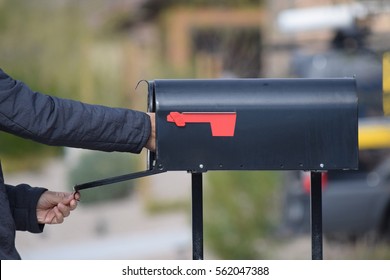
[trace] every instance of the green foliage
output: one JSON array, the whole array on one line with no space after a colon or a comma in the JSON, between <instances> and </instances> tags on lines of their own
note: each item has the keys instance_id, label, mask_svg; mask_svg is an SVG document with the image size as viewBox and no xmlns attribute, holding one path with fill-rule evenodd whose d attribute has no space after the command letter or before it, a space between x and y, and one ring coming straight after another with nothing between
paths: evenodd
<instances>
[{"instance_id":1,"label":"green foliage","mask_svg":"<svg viewBox=\"0 0 390 280\"><path fill-rule=\"evenodd\" d=\"M192 0L193 4L197 5L208 6L216 6L235 7L255 6L261 5L260 4L264 1L260 0L242 0L238 1L234 0L216 0L212 1L202 0ZM185 3L190 1L180 1Z\"/></svg>"},{"instance_id":2,"label":"green foliage","mask_svg":"<svg viewBox=\"0 0 390 280\"><path fill-rule=\"evenodd\" d=\"M206 242L213 252L223 259L259 259L264 257L260 247L261 240L267 237L270 233L273 226L273 218L272 213L275 208L275 196L278 190L279 178L277 172L266 172L241 171L237 172L216 172L208 175L209 185L205 190L205 238Z\"/></svg>"},{"instance_id":3,"label":"green foliage","mask_svg":"<svg viewBox=\"0 0 390 280\"><path fill-rule=\"evenodd\" d=\"M71 169L69 173L69 181L71 185L74 185L96 180L130 173L134 168L134 161L131 155L122 153L89 152L81 156L80 160ZM130 180L114 184L88 189L82 191L82 204L88 204L97 202L101 202L123 198L131 194L134 186L134 181Z\"/></svg>"},{"instance_id":4,"label":"green foliage","mask_svg":"<svg viewBox=\"0 0 390 280\"><path fill-rule=\"evenodd\" d=\"M60 10L50 1L40 1L2 0L0 7L0 29L1 35L0 46L1 68L16 79L24 81L32 90L61 96L74 97L68 93L77 92L78 77L76 62L79 57L74 50L77 43L77 34L70 32L75 30L79 18L70 5L66 8ZM20 160L27 157L49 154L58 153L59 149L40 144L1 132L0 135L1 155L11 158L16 156Z\"/></svg>"},{"instance_id":5,"label":"green foliage","mask_svg":"<svg viewBox=\"0 0 390 280\"><path fill-rule=\"evenodd\" d=\"M190 0L192 1L186 0L148 0L144 5L152 9L153 7L162 8L160 7L178 6L182 5L183 6L190 6L213 7L237 7L258 6L263 4L264 0L239 0L241 1L233 0L215 0L211 1L207 0Z\"/></svg>"},{"instance_id":6,"label":"green foliage","mask_svg":"<svg viewBox=\"0 0 390 280\"><path fill-rule=\"evenodd\" d=\"M4 163L4 170L8 172L12 172L26 169L35 170L41 166L48 157L57 156L61 153L62 149L58 147L49 147L45 145L34 142L30 140L25 139L0 131L0 158Z\"/></svg>"},{"instance_id":7,"label":"green foliage","mask_svg":"<svg viewBox=\"0 0 390 280\"><path fill-rule=\"evenodd\" d=\"M16 78L22 80L35 90L59 96L75 97L79 82L79 69L78 62L81 56L81 44L87 30L78 7L72 1L59 8L57 1L16 1L4 0L0 10L0 29L2 38L0 44L1 67Z\"/></svg>"},{"instance_id":8,"label":"green foliage","mask_svg":"<svg viewBox=\"0 0 390 280\"><path fill-rule=\"evenodd\" d=\"M45 150L46 147L44 145L36 143L30 140L23 139L10 134L4 132L0 132L0 148L1 146L0 154L1 156L12 157L12 156L19 157L23 157L27 150L34 150L34 155L42 154Z\"/></svg>"},{"instance_id":9,"label":"green foliage","mask_svg":"<svg viewBox=\"0 0 390 280\"><path fill-rule=\"evenodd\" d=\"M159 200L150 200L146 201L146 210L147 210L149 214L161 214L163 213L185 211L189 212L190 206L187 200L184 201L179 199L175 200L166 200L164 199L163 201Z\"/></svg>"},{"instance_id":10,"label":"green foliage","mask_svg":"<svg viewBox=\"0 0 390 280\"><path fill-rule=\"evenodd\" d=\"M95 79L95 77L90 78L87 67L91 41L95 34L88 21L87 13L90 8L75 0L61 1L55 0L51 1L43 0L1 0L0 5L0 31L1 35L0 46L0 68L17 80L21 80L33 90L51 95L90 102L95 96L104 95L99 92L93 92L89 86L90 81ZM10 159L17 158L21 161L25 158L29 158L40 155L58 153L59 149L20 138L1 132L0 134L1 156L6 156ZM117 88L110 83L110 90L117 92ZM89 94L86 98L81 95L83 91ZM98 103L104 103L99 100L92 100ZM100 87L107 90L108 85Z\"/></svg>"}]
</instances>

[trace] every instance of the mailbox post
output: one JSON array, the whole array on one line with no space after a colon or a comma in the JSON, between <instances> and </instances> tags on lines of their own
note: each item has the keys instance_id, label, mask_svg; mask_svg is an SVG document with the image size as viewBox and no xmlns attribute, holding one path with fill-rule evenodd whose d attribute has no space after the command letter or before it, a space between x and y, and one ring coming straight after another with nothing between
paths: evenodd
<instances>
[{"instance_id":1,"label":"mailbox post","mask_svg":"<svg viewBox=\"0 0 390 280\"><path fill-rule=\"evenodd\" d=\"M319 260L323 258L323 250L322 241L323 237L322 232L322 174L319 172L311 172L311 197L310 201L311 215L311 225L312 247L312 260Z\"/></svg>"},{"instance_id":2,"label":"mailbox post","mask_svg":"<svg viewBox=\"0 0 390 280\"><path fill-rule=\"evenodd\" d=\"M75 186L78 190L119 181L146 176L168 171L186 171L192 173L193 243L193 259L203 259L203 237L202 174L207 171L230 170L300 170L311 171L311 213L312 235L312 259L322 259L322 218L321 173L330 170L349 170L358 168L358 121L356 85L355 79L349 78L337 79L224 79L202 80L156 80L148 82L148 111L156 113L156 153L149 153L149 169L145 171L97 181Z\"/></svg>"},{"instance_id":3,"label":"mailbox post","mask_svg":"<svg viewBox=\"0 0 390 280\"><path fill-rule=\"evenodd\" d=\"M202 173L192 173L192 242L193 256L193 260L203 260L204 256L203 251L203 184Z\"/></svg>"}]
</instances>

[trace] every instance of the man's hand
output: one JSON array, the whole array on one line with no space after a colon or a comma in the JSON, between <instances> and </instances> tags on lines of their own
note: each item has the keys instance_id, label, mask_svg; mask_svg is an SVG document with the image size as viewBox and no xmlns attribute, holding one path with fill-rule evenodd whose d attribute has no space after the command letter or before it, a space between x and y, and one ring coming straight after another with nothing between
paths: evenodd
<instances>
[{"instance_id":1,"label":"man's hand","mask_svg":"<svg viewBox=\"0 0 390 280\"><path fill-rule=\"evenodd\" d=\"M151 123L151 131L148 142L146 143L145 147L151 151L154 152L156 148L156 136L155 119L155 113L146 113L149 115Z\"/></svg>"},{"instance_id":2,"label":"man's hand","mask_svg":"<svg viewBox=\"0 0 390 280\"><path fill-rule=\"evenodd\" d=\"M37 215L38 223L43 224L59 224L63 222L64 218L70 215L70 211L74 210L77 206L77 202L78 202L80 198L80 194L77 192L73 193L61 192L45 191L41 196L38 201L37 208Z\"/></svg>"}]
</instances>

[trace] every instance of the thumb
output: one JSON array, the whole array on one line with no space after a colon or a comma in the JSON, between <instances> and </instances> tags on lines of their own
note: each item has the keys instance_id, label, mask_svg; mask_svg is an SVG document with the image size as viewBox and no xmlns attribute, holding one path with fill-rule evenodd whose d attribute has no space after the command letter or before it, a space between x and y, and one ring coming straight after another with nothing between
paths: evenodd
<instances>
[{"instance_id":1,"label":"thumb","mask_svg":"<svg viewBox=\"0 0 390 280\"><path fill-rule=\"evenodd\" d=\"M74 201L75 197L74 193L64 193L64 197L62 201L62 203L67 204L69 204L73 199Z\"/></svg>"},{"instance_id":2,"label":"thumb","mask_svg":"<svg viewBox=\"0 0 390 280\"><path fill-rule=\"evenodd\" d=\"M69 204L72 199L74 198L73 193L65 192L57 192L53 198L58 203Z\"/></svg>"}]
</instances>

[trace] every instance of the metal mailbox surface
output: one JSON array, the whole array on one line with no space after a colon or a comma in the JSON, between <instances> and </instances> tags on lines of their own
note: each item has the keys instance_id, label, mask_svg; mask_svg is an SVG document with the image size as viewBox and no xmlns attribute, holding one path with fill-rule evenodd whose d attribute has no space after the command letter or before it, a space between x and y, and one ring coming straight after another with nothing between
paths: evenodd
<instances>
[{"instance_id":1,"label":"metal mailbox surface","mask_svg":"<svg viewBox=\"0 0 390 280\"><path fill-rule=\"evenodd\" d=\"M355 79L350 78L340 79L224 79L202 80L154 80L149 83L149 111L156 112L156 123L157 145L155 159L156 167L162 170L183 170L199 172L210 170L313 170L358 169L358 137L357 100Z\"/></svg>"}]
</instances>

